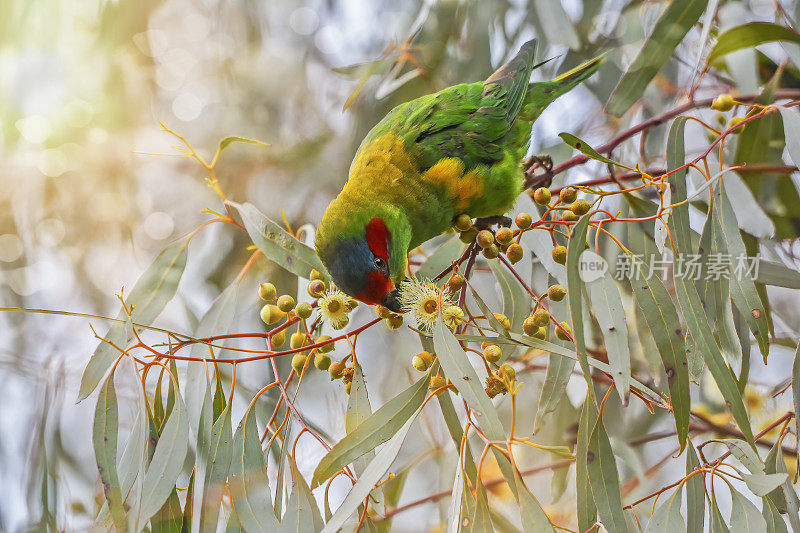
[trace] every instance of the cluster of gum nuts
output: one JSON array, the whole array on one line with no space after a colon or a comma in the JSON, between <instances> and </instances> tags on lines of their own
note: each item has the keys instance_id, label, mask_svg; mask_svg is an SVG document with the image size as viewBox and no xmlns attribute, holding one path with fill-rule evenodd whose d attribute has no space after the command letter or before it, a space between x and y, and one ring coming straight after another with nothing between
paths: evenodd
<instances>
[{"instance_id":1,"label":"cluster of gum nuts","mask_svg":"<svg viewBox=\"0 0 800 533\"><path fill-rule=\"evenodd\" d=\"M322 335L314 339L305 332L305 320L311 317L314 306L307 302L295 303L295 299L290 295L285 294L278 297L276 287L272 283L266 282L259 285L259 297L267 302L260 311L260 316L263 322L268 325L275 324L284 318L295 316L299 318L297 331L290 336L289 345L292 350L315 344L322 344L312 350L314 357L314 366L321 371L328 370L331 380L342 379L345 385L346 393L350 394L353 372L353 363L347 364L343 361L332 361L328 354L335 349L335 344L330 336ZM314 298L319 298L325 294L326 287L321 275L316 270L312 270L307 290L309 295ZM292 361L292 367L299 376L307 364L309 353L304 350L293 354ZM271 335L267 340L268 347L272 350L277 350L286 343L286 330L282 329Z\"/></svg>"},{"instance_id":2,"label":"cluster of gum nuts","mask_svg":"<svg viewBox=\"0 0 800 533\"><path fill-rule=\"evenodd\" d=\"M743 121L744 117L733 116L726 123L725 112L729 111L739 104L731 94L724 93L718 96L712 101L711 109L721 112L716 119L719 126L723 126L727 129L733 128ZM740 134L746 128L745 124L729 132L734 135ZM713 141L717 138L717 134L711 130L707 130L709 141Z\"/></svg>"}]
</instances>

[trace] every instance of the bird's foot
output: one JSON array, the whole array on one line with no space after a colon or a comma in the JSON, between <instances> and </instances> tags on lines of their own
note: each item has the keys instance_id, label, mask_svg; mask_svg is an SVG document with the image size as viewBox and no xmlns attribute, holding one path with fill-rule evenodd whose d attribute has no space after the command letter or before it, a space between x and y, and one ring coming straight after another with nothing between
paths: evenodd
<instances>
[{"instance_id":1,"label":"bird's foot","mask_svg":"<svg viewBox=\"0 0 800 533\"><path fill-rule=\"evenodd\" d=\"M512 223L512 219L506 216L502 215L494 216L476 219L474 225L478 230L487 229L491 228L491 226L496 225L503 227L511 227Z\"/></svg>"},{"instance_id":2,"label":"bird's foot","mask_svg":"<svg viewBox=\"0 0 800 533\"><path fill-rule=\"evenodd\" d=\"M550 155L541 155L537 156L533 155L526 159L523 163L525 174L525 188L549 187L552 181L552 173L553 163ZM537 170L542 170L542 172L537 172Z\"/></svg>"}]
</instances>

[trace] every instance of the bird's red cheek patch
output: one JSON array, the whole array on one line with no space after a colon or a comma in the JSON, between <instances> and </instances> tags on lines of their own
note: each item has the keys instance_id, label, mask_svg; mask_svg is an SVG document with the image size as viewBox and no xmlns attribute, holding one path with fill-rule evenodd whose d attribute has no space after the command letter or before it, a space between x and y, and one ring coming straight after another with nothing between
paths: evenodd
<instances>
[{"instance_id":1,"label":"bird's red cheek patch","mask_svg":"<svg viewBox=\"0 0 800 533\"><path fill-rule=\"evenodd\" d=\"M376 305L380 303L383 298L392 288L392 282L377 271L371 271L368 275L366 285L364 289L356 295L357 299L365 303L372 305Z\"/></svg>"},{"instance_id":2,"label":"bird's red cheek patch","mask_svg":"<svg viewBox=\"0 0 800 533\"><path fill-rule=\"evenodd\" d=\"M365 236L368 245L371 251L374 255L383 259L388 263L389 259L388 254L388 246L391 240L391 236L383 220L379 218L373 218L366 226Z\"/></svg>"}]
</instances>

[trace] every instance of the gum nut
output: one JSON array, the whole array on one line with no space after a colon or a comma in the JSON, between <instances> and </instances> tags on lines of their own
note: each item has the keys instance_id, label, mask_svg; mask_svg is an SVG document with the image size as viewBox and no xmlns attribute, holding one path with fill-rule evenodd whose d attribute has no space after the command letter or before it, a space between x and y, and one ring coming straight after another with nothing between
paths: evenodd
<instances>
[{"instance_id":1,"label":"gum nut","mask_svg":"<svg viewBox=\"0 0 800 533\"><path fill-rule=\"evenodd\" d=\"M515 380L516 376L516 372L514 368L507 364L502 364L498 370L498 375L506 377L510 381Z\"/></svg>"},{"instance_id":2,"label":"gum nut","mask_svg":"<svg viewBox=\"0 0 800 533\"><path fill-rule=\"evenodd\" d=\"M259 295L263 300L270 301L274 301L277 296L277 292L275 286L271 283L267 282L259 284Z\"/></svg>"},{"instance_id":3,"label":"gum nut","mask_svg":"<svg viewBox=\"0 0 800 533\"><path fill-rule=\"evenodd\" d=\"M552 252L552 257L555 262L563 265L566 263L567 255L567 251L566 247L562 246L556 246Z\"/></svg>"},{"instance_id":4,"label":"gum nut","mask_svg":"<svg viewBox=\"0 0 800 533\"><path fill-rule=\"evenodd\" d=\"M570 205L570 209L576 216L581 216L589 212L591 208L591 203L586 200L581 198L577 200Z\"/></svg>"},{"instance_id":5,"label":"gum nut","mask_svg":"<svg viewBox=\"0 0 800 533\"><path fill-rule=\"evenodd\" d=\"M343 376L345 367L344 363L341 361L335 361L330 365L329 369L328 369L331 381L339 379Z\"/></svg>"},{"instance_id":6,"label":"gum nut","mask_svg":"<svg viewBox=\"0 0 800 533\"><path fill-rule=\"evenodd\" d=\"M472 243L475 239L478 232L474 227L468 230L460 233L459 238L462 242L468 244Z\"/></svg>"},{"instance_id":7,"label":"gum nut","mask_svg":"<svg viewBox=\"0 0 800 533\"><path fill-rule=\"evenodd\" d=\"M273 349L279 348L285 344L286 338L285 330L282 330L272 335L271 340Z\"/></svg>"},{"instance_id":8,"label":"gum nut","mask_svg":"<svg viewBox=\"0 0 800 533\"><path fill-rule=\"evenodd\" d=\"M728 129L732 128L740 123L744 120L742 117L732 117L728 123L727 128ZM737 128L730 133L737 135L741 133L746 128L746 124Z\"/></svg>"},{"instance_id":9,"label":"gum nut","mask_svg":"<svg viewBox=\"0 0 800 533\"><path fill-rule=\"evenodd\" d=\"M711 108L718 111L724 112L728 111L734 107L735 101L731 95L726 93L727 94L721 94L713 100Z\"/></svg>"},{"instance_id":10,"label":"gum nut","mask_svg":"<svg viewBox=\"0 0 800 533\"><path fill-rule=\"evenodd\" d=\"M556 329L556 336L560 339L565 341L569 341L571 332L571 328L569 326L566 322L561 322L559 326Z\"/></svg>"},{"instance_id":11,"label":"gum nut","mask_svg":"<svg viewBox=\"0 0 800 533\"><path fill-rule=\"evenodd\" d=\"M464 279L460 274L455 274L448 280L447 285L451 292L455 292L459 290L463 287L464 283Z\"/></svg>"},{"instance_id":12,"label":"gum nut","mask_svg":"<svg viewBox=\"0 0 800 533\"><path fill-rule=\"evenodd\" d=\"M313 309L311 305L307 302L301 302L296 306L294 311L297 316L302 319L308 319L312 315Z\"/></svg>"},{"instance_id":13,"label":"gum nut","mask_svg":"<svg viewBox=\"0 0 800 533\"><path fill-rule=\"evenodd\" d=\"M472 224L472 219L469 215L465 214L459 214L455 219L454 223L454 227L460 232L468 231L472 227L473 223Z\"/></svg>"},{"instance_id":14,"label":"gum nut","mask_svg":"<svg viewBox=\"0 0 800 533\"><path fill-rule=\"evenodd\" d=\"M476 241L481 248L485 249L489 247L494 245L494 236L491 231L487 230L482 230L477 234Z\"/></svg>"},{"instance_id":15,"label":"gum nut","mask_svg":"<svg viewBox=\"0 0 800 533\"><path fill-rule=\"evenodd\" d=\"M348 382L345 384L345 388L346 394L350 395L352 387L352 382Z\"/></svg>"},{"instance_id":16,"label":"gum nut","mask_svg":"<svg viewBox=\"0 0 800 533\"><path fill-rule=\"evenodd\" d=\"M565 204L570 204L577 199L577 190L572 187L566 187L561 190L559 197L561 202Z\"/></svg>"},{"instance_id":17,"label":"gum nut","mask_svg":"<svg viewBox=\"0 0 800 533\"><path fill-rule=\"evenodd\" d=\"M317 298L321 297L324 293L326 289L325 283L320 280L313 280L308 284L307 289L308 294L313 298Z\"/></svg>"},{"instance_id":18,"label":"gum nut","mask_svg":"<svg viewBox=\"0 0 800 533\"><path fill-rule=\"evenodd\" d=\"M506 315L499 313L493 313L494 317L498 320L503 327L507 331L511 330L511 325L510 321Z\"/></svg>"},{"instance_id":19,"label":"gum nut","mask_svg":"<svg viewBox=\"0 0 800 533\"><path fill-rule=\"evenodd\" d=\"M547 336L547 328L545 327L540 327L537 332L532 335L534 337L543 340L545 340Z\"/></svg>"},{"instance_id":20,"label":"gum nut","mask_svg":"<svg viewBox=\"0 0 800 533\"><path fill-rule=\"evenodd\" d=\"M548 288L547 294L550 300L556 302L560 302L565 297L566 291L562 285L556 284Z\"/></svg>"},{"instance_id":21,"label":"gum nut","mask_svg":"<svg viewBox=\"0 0 800 533\"><path fill-rule=\"evenodd\" d=\"M521 245L515 243L510 245L506 251L506 255L509 261L514 264L520 261L523 257L524 251Z\"/></svg>"},{"instance_id":22,"label":"gum nut","mask_svg":"<svg viewBox=\"0 0 800 533\"><path fill-rule=\"evenodd\" d=\"M403 319L402 315L396 314L390 316L386 321L387 326L391 329L397 329L401 327L403 323Z\"/></svg>"},{"instance_id":23,"label":"gum nut","mask_svg":"<svg viewBox=\"0 0 800 533\"><path fill-rule=\"evenodd\" d=\"M290 340L290 345L291 349L296 349L302 347L306 339L305 333L298 332L291 335Z\"/></svg>"},{"instance_id":24,"label":"gum nut","mask_svg":"<svg viewBox=\"0 0 800 533\"><path fill-rule=\"evenodd\" d=\"M432 376L429 385L429 390L437 390L447 385L447 379L440 375L436 375Z\"/></svg>"},{"instance_id":25,"label":"gum nut","mask_svg":"<svg viewBox=\"0 0 800 533\"><path fill-rule=\"evenodd\" d=\"M543 327L548 325L550 320L550 314L547 310L543 309L538 309L531 317L536 326Z\"/></svg>"},{"instance_id":26,"label":"gum nut","mask_svg":"<svg viewBox=\"0 0 800 533\"><path fill-rule=\"evenodd\" d=\"M292 310L295 306L295 301L293 297L289 295L283 295L278 298L277 303L278 308L282 311L287 313Z\"/></svg>"},{"instance_id":27,"label":"gum nut","mask_svg":"<svg viewBox=\"0 0 800 533\"><path fill-rule=\"evenodd\" d=\"M567 210L562 212L561 220L568 222L573 222L578 220L580 218L573 211Z\"/></svg>"},{"instance_id":28,"label":"gum nut","mask_svg":"<svg viewBox=\"0 0 800 533\"><path fill-rule=\"evenodd\" d=\"M525 212L521 212L523 213L518 214L515 219L515 223L519 229L525 229L529 228L532 224L532 218L530 214Z\"/></svg>"},{"instance_id":29,"label":"gum nut","mask_svg":"<svg viewBox=\"0 0 800 533\"><path fill-rule=\"evenodd\" d=\"M330 356L325 353L320 353L318 352L315 356L314 362L314 366L318 369L323 371L328 370L331 364L331 360Z\"/></svg>"},{"instance_id":30,"label":"gum nut","mask_svg":"<svg viewBox=\"0 0 800 533\"><path fill-rule=\"evenodd\" d=\"M535 190L533 196L536 203L540 205L547 205L551 202L552 196L550 190L545 187L542 187Z\"/></svg>"},{"instance_id":31,"label":"gum nut","mask_svg":"<svg viewBox=\"0 0 800 533\"><path fill-rule=\"evenodd\" d=\"M502 245L507 244L511 242L514 236L513 230L507 227L500 227L495 233L495 238L498 243Z\"/></svg>"},{"instance_id":32,"label":"gum nut","mask_svg":"<svg viewBox=\"0 0 800 533\"><path fill-rule=\"evenodd\" d=\"M307 359L307 354L302 352L294 354L292 361L292 366L296 373L299 374L301 373Z\"/></svg>"},{"instance_id":33,"label":"gum nut","mask_svg":"<svg viewBox=\"0 0 800 533\"><path fill-rule=\"evenodd\" d=\"M486 259L493 259L497 258L500 252L499 248L493 244L492 245L484 249L482 253Z\"/></svg>"},{"instance_id":34,"label":"gum nut","mask_svg":"<svg viewBox=\"0 0 800 533\"><path fill-rule=\"evenodd\" d=\"M488 362L492 363L496 363L502 357L502 352L499 346L495 344L491 344L483 350L484 357Z\"/></svg>"},{"instance_id":35,"label":"gum nut","mask_svg":"<svg viewBox=\"0 0 800 533\"><path fill-rule=\"evenodd\" d=\"M330 342L323 345L318 348L318 351L324 353L329 353L335 349L335 342ZM331 337L326 335L322 335L317 339L316 344L320 344L327 341L331 341Z\"/></svg>"},{"instance_id":36,"label":"gum nut","mask_svg":"<svg viewBox=\"0 0 800 533\"><path fill-rule=\"evenodd\" d=\"M323 276L318 270L314 269L312 269L309 276L309 280L323 280Z\"/></svg>"},{"instance_id":37,"label":"gum nut","mask_svg":"<svg viewBox=\"0 0 800 533\"><path fill-rule=\"evenodd\" d=\"M523 331L526 335L530 336L534 336L538 331L541 328L535 323L534 318L529 316L523 323Z\"/></svg>"},{"instance_id":38,"label":"gum nut","mask_svg":"<svg viewBox=\"0 0 800 533\"><path fill-rule=\"evenodd\" d=\"M263 306L260 312L260 316L262 320L266 324L272 324L280 320L287 315L282 311L275 305L271 304L268 304Z\"/></svg>"}]
</instances>

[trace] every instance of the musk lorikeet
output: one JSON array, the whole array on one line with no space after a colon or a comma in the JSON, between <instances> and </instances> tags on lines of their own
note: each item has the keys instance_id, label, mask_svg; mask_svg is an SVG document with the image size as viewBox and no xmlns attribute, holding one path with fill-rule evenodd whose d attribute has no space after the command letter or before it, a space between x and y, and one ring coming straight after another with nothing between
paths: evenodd
<instances>
[{"instance_id":1,"label":"musk lorikeet","mask_svg":"<svg viewBox=\"0 0 800 533\"><path fill-rule=\"evenodd\" d=\"M601 58L593 59L551 81L529 83L534 60L535 40L523 45L518 53L484 82L460 84L397 106L369 132L356 154L347 183L325 213L316 233L316 249L336 285L347 294L368 304L381 304L394 311L399 311L397 287L406 275L409 250L446 231L460 213L479 218L501 215L511 208L522 190L524 178L522 164L528 148L532 123L551 102L593 74L601 63Z\"/></svg>"}]
</instances>

